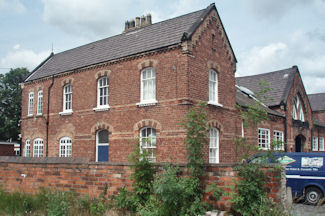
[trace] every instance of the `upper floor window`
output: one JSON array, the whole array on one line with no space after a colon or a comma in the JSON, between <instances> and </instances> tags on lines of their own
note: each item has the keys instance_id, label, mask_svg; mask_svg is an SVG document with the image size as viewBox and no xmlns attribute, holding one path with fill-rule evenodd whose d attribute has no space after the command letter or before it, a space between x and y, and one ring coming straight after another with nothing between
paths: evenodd
<instances>
[{"instance_id":1,"label":"upper floor window","mask_svg":"<svg viewBox=\"0 0 325 216\"><path fill-rule=\"evenodd\" d=\"M304 121L304 120L303 103L301 101L299 96L297 94L293 105L292 106L292 118L296 120Z\"/></svg>"},{"instance_id":2,"label":"upper floor window","mask_svg":"<svg viewBox=\"0 0 325 216\"><path fill-rule=\"evenodd\" d=\"M38 93L38 98L37 111L37 115L42 115L43 111L43 92L41 89Z\"/></svg>"},{"instance_id":3,"label":"upper floor window","mask_svg":"<svg viewBox=\"0 0 325 216\"><path fill-rule=\"evenodd\" d=\"M149 127L145 127L140 130L140 150L141 152L145 152L147 155L148 160L152 162L156 162L156 129Z\"/></svg>"},{"instance_id":4,"label":"upper floor window","mask_svg":"<svg viewBox=\"0 0 325 216\"><path fill-rule=\"evenodd\" d=\"M43 139L38 138L34 140L33 151L34 149L33 153L34 151L33 156L36 157L43 157Z\"/></svg>"},{"instance_id":5,"label":"upper floor window","mask_svg":"<svg viewBox=\"0 0 325 216\"><path fill-rule=\"evenodd\" d=\"M282 131L276 131L276 129L273 133L273 139L275 142L274 150L280 150L284 151L284 145L283 140L284 142L283 133Z\"/></svg>"},{"instance_id":6,"label":"upper floor window","mask_svg":"<svg viewBox=\"0 0 325 216\"><path fill-rule=\"evenodd\" d=\"M218 104L218 75L216 71L212 69L210 69L209 72L209 103L216 104Z\"/></svg>"},{"instance_id":7,"label":"upper floor window","mask_svg":"<svg viewBox=\"0 0 325 216\"><path fill-rule=\"evenodd\" d=\"M258 131L258 142L259 148L263 150L267 150L270 149L270 131L269 129L259 128Z\"/></svg>"},{"instance_id":8,"label":"upper floor window","mask_svg":"<svg viewBox=\"0 0 325 216\"><path fill-rule=\"evenodd\" d=\"M30 141L28 138L25 142L25 157L30 157Z\"/></svg>"},{"instance_id":9,"label":"upper floor window","mask_svg":"<svg viewBox=\"0 0 325 216\"><path fill-rule=\"evenodd\" d=\"M71 138L67 137L64 137L60 139L60 148L59 157L71 157L72 155L72 142Z\"/></svg>"},{"instance_id":10,"label":"upper floor window","mask_svg":"<svg viewBox=\"0 0 325 216\"><path fill-rule=\"evenodd\" d=\"M211 128L209 131L209 163L219 163L219 130L215 128Z\"/></svg>"},{"instance_id":11,"label":"upper floor window","mask_svg":"<svg viewBox=\"0 0 325 216\"><path fill-rule=\"evenodd\" d=\"M29 94L28 107L28 115L31 116L33 115L34 98L34 92L30 92Z\"/></svg>"},{"instance_id":12,"label":"upper floor window","mask_svg":"<svg viewBox=\"0 0 325 216\"><path fill-rule=\"evenodd\" d=\"M72 111L72 86L73 85L69 84L65 86L64 85L63 96L63 111L66 112Z\"/></svg>"},{"instance_id":13,"label":"upper floor window","mask_svg":"<svg viewBox=\"0 0 325 216\"><path fill-rule=\"evenodd\" d=\"M315 135L312 139L312 151L318 151L318 137L316 136Z\"/></svg>"},{"instance_id":14,"label":"upper floor window","mask_svg":"<svg viewBox=\"0 0 325 216\"><path fill-rule=\"evenodd\" d=\"M148 103L146 102L152 103L156 102L156 75L155 68L149 67L150 68L146 68L141 71L141 103Z\"/></svg>"},{"instance_id":15,"label":"upper floor window","mask_svg":"<svg viewBox=\"0 0 325 216\"><path fill-rule=\"evenodd\" d=\"M97 98L97 107L104 107L109 105L108 101L109 97L109 81L108 77L103 77L98 80Z\"/></svg>"}]
</instances>

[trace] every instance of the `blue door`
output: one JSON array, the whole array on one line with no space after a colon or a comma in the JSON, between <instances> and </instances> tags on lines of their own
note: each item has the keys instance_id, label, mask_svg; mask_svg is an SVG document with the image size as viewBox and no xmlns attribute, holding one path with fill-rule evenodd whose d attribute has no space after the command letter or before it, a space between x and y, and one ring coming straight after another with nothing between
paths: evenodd
<instances>
[{"instance_id":1,"label":"blue door","mask_svg":"<svg viewBox=\"0 0 325 216\"><path fill-rule=\"evenodd\" d=\"M107 145L101 145L103 146L98 146L98 162L108 161L109 146Z\"/></svg>"}]
</instances>

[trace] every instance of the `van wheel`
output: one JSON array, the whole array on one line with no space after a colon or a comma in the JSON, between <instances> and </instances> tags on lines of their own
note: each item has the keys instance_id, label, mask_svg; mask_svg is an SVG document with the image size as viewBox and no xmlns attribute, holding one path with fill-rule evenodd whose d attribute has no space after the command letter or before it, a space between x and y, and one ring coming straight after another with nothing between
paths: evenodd
<instances>
[{"instance_id":1,"label":"van wheel","mask_svg":"<svg viewBox=\"0 0 325 216\"><path fill-rule=\"evenodd\" d=\"M319 189L315 187L310 187L306 189L306 193L305 198L306 203L312 205L317 205L317 204L319 201L323 196L323 195L320 189Z\"/></svg>"}]
</instances>

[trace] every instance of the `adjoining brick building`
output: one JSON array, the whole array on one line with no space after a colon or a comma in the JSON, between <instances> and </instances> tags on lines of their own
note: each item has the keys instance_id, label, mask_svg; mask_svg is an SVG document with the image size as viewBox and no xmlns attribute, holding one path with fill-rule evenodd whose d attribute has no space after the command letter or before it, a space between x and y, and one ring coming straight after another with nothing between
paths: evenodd
<instances>
[{"instance_id":1,"label":"adjoining brick building","mask_svg":"<svg viewBox=\"0 0 325 216\"><path fill-rule=\"evenodd\" d=\"M206 148L205 162L214 163L225 163L237 161L236 147L232 138L244 135L259 141L259 146L266 149L271 137L270 131L260 129L270 126L278 139L284 138L288 143L288 151L295 151L294 141L296 134L302 135L301 150L310 151L308 142L313 127L311 109L297 68L288 69L288 82L283 82L282 91L288 93L285 97L287 105L285 111L281 102L265 108L271 117L270 121L264 122L263 128L243 130L242 121L235 107L236 103L243 106L252 100L252 96L236 85L235 74L237 61L215 6L213 3L205 9L161 22L152 24L150 15L125 23L125 31L121 34L56 54L52 54L29 75L22 85L22 122L21 126L24 156L44 157L70 157L89 158L94 161L125 162L132 149L132 140L140 138L141 149L150 152L151 161L164 162L186 162L185 132L180 123L191 107L201 101L208 102L207 110L210 127L210 144ZM303 104L304 121L292 121L290 111L294 100L292 95L298 95Z\"/></svg>"}]
</instances>

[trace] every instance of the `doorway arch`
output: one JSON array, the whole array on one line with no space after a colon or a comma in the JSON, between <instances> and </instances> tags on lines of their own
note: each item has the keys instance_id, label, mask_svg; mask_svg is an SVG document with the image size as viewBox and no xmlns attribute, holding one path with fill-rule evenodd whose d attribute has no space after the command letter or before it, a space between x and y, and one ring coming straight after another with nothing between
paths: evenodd
<instances>
[{"instance_id":1,"label":"doorway arch","mask_svg":"<svg viewBox=\"0 0 325 216\"><path fill-rule=\"evenodd\" d=\"M304 147L306 139L303 135L299 134L300 135L296 136L295 141L295 152L303 152Z\"/></svg>"}]
</instances>

